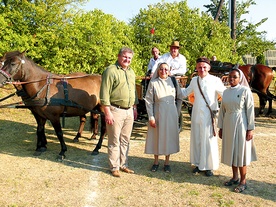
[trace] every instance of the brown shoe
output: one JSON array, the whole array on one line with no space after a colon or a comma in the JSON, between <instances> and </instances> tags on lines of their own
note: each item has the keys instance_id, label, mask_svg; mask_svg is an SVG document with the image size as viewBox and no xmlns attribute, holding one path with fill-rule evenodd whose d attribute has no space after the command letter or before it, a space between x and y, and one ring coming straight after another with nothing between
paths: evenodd
<instances>
[{"instance_id":1,"label":"brown shoe","mask_svg":"<svg viewBox=\"0 0 276 207\"><path fill-rule=\"evenodd\" d=\"M125 168L121 168L121 171L132 174L134 173L134 171L126 167Z\"/></svg>"},{"instance_id":2,"label":"brown shoe","mask_svg":"<svg viewBox=\"0 0 276 207\"><path fill-rule=\"evenodd\" d=\"M111 171L112 175L115 177L120 177L120 173L119 170L113 170L115 171Z\"/></svg>"}]
</instances>

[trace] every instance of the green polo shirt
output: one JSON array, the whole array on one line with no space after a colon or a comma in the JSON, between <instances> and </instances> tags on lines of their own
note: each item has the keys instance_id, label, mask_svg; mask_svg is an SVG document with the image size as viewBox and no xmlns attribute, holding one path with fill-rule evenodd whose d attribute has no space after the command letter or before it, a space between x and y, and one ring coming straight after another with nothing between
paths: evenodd
<instances>
[{"instance_id":1,"label":"green polo shirt","mask_svg":"<svg viewBox=\"0 0 276 207\"><path fill-rule=\"evenodd\" d=\"M135 81L135 75L134 71L130 68L126 69L128 70L123 70L119 65L117 61L115 65L111 65L103 72L102 76L102 80L100 92L100 100L102 105L108 105L115 104L124 107L132 107L133 105L138 103L138 98L137 100Z\"/></svg>"}]
</instances>

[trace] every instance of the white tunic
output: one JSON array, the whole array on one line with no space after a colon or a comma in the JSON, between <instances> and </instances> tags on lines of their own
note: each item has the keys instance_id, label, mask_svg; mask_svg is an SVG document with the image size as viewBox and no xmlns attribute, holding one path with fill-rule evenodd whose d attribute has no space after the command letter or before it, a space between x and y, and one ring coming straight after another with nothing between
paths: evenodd
<instances>
[{"instance_id":1,"label":"white tunic","mask_svg":"<svg viewBox=\"0 0 276 207\"><path fill-rule=\"evenodd\" d=\"M183 95L186 97L193 92L195 97L193 105L191 121L191 127L190 150L190 162L201 170L214 170L218 169L219 165L219 158L217 137L213 136L213 132L211 116L210 112L202 96L198 87L197 80L198 77L193 77L188 87L182 89ZM199 82L204 95L212 110L218 110L218 94L222 95L223 92L226 88L218 77L209 74L203 78L199 77Z\"/></svg>"},{"instance_id":2,"label":"white tunic","mask_svg":"<svg viewBox=\"0 0 276 207\"><path fill-rule=\"evenodd\" d=\"M227 89L224 93L218 120L218 127L222 129L222 151L221 162L229 166L233 166L240 167L249 165L251 161L257 160L256 152L253 140L246 141L246 130L252 130L255 128L254 121L254 102L252 94L250 88L239 85L235 87Z\"/></svg>"}]
</instances>

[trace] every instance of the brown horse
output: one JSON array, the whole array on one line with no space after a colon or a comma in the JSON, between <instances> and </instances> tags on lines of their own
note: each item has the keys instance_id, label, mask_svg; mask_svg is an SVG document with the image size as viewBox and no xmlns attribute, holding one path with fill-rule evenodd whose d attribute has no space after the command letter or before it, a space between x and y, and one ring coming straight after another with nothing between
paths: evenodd
<instances>
[{"instance_id":1,"label":"brown horse","mask_svg":"<svg viewBox=\"0 0 276 207\"><path fill-rule=\"evenodd\" d=\"M262 115L264 113L264 109L267 101L269 102L269 107L267 112L266 115L267 116L272 113L272 100L276 100L274 95L270 93L269 88L273 78L273 72L271 68L267 66L261 64L251 65L247 64L249 65L245 65L239 66L239 68L244 74L253 92L257 93L259 100L260 107L258 115Z\"/></svg>"},{"instance_id":2,"label":"brown horse","mask_svg":"<svg viewBox=\"0 0 276 207\"><path fill-rule=\"evenodd\" d=\"M57 136L60 142L61 148L58 158L60 160L64 159L67 147L64 141L63 134L60 121L60 117L79 116L85 116L85 114L92 111L101 114L101 136L97 145L93 151L96 155L101 146L105 130L105 125L104 116L100 109L99 96L101 77L100 75L89 75L82 73L76 73L64 76L53 74L40 67L22 53L17 51L6 53L2 59L4 64L0 71L0 88L9 81L19 81L27 95L28 99L24 99L25 105L30 108L37 122L37 146L36 151L40 153L46 150L47 140L45 134L45 122L49 119L54 128Z\"/></svg>"}]
</instances>

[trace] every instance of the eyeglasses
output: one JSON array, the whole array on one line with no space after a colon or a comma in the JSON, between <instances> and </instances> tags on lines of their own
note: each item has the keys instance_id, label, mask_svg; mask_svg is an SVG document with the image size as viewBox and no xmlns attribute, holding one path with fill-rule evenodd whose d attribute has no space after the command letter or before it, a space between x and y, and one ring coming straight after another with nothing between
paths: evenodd
<instances>
[{"instance_id":1,"label":"eyeglasses","mask_svg":"<svg viewBox=\"0 0 276 207\"><path fill-rule=\"evenodd\" d=\"M229 79L233 78L236 79L240 77L235 76L229 76Z\"/></svg>"},{"instance_id":2,"label":"eyeglasses","mask_svg":"<svg viewBox=\"0 0 276 207\"><path fill-rule=\"evenodd\" d=\"M161 71L166 70L164 71L169 71L169 69L165 68L161 68L159 70Z\"/></svg>"}]
</instances>

